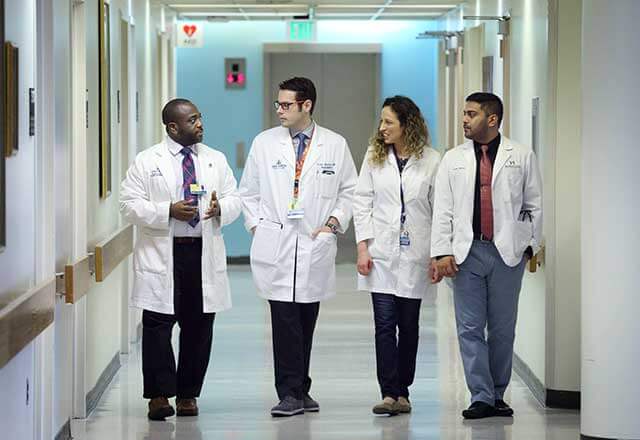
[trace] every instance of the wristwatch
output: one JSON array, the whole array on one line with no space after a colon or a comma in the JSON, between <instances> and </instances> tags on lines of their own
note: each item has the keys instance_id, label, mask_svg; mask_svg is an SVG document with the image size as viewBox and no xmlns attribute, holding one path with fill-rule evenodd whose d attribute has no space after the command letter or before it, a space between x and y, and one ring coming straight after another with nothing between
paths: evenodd
<instances>
[{"instance_id":1,"label":"wristwatch","mask_svg":"<svg viewBox=\"0 0 640 440\"><path fill-rule=\"evenodd\" d=\"M325 226L330 228L333 234L337 234L338 232L338 227L337 225L330 222L327 222L325 225Z\"/></svg>"}]
</instances>

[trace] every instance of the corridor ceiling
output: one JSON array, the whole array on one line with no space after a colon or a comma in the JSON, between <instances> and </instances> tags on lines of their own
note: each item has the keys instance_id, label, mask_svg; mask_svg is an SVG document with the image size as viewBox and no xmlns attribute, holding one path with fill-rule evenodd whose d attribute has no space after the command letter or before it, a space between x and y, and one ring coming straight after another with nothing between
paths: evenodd
<instances>
[{"instance_id":1,"label":"corridor ceiling","mask_svg":"<svg viewBox=\"0 0 640 440\"><path fill-rule=\"evenodd\" d=\"M377 20L384 19L408 19L421 20L436 19L461 4L464 0L285 0L219 0L215 1L197 0L154 0L154 4L167 6L183 18L205 18L225 20L266 20L299 19L313 18L318 20L327 19Z\"/></svg>"}]
</instances>

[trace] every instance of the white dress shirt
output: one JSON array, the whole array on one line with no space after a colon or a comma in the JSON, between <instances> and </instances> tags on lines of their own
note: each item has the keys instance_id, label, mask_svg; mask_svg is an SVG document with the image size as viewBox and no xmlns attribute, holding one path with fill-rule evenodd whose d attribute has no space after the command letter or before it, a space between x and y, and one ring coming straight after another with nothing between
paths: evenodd
<instances>
[{"instance_id":1,"label":"white dress shirt","mask_svg":"<svg viewBox=\"0 0 640 440\"><path fill-rule=\"evenodd\" d=\"M182 163L185 156L180 152L184 147L167 136L167 144L174 159L173 164L176 178L175 187L176 200L184 200L183 185L183 174ZM202 233L201 220L194 228L187 222L171 218L171 221L175 222L174 229L174 237L201 237ZM200 174L200 166L198 158L197 144L188 147L192 152L191 156L194 164L196 175L196 182L198 182L198 177Z\"/></svg>"}]
</instances>

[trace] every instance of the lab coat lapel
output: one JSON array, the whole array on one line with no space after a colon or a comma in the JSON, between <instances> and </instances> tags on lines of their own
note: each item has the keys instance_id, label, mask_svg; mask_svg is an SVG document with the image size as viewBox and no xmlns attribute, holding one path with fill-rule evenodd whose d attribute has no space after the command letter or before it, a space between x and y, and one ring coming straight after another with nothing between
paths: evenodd
<instances>
[{"instance_id":1,"label":"lab coat lapel","mask_svg":"<svg viewBox=\"0 0 640 440\"><path fill-rule=\"evenodd\" d=\"M301 178L304 178L307 173L314 168L314 166L321 157L322 150L322 146L324 142L321 129L316 125L309 147L308 146L309 150L305 159L301 175Z\"/></svg>"},{"instance_id":2,"label":"lab coat lapel","mask_svg":"<svg viewBox=\"0 0 640 440\"><path fill-rule=\"evenodd\" d=\"M175 187L176 177L172 163L173 157L169 150L168 146L165 142L162 148L159 149L156 153L156 165L162 174L166 187L166 188L170 195L170 199L174 201L175 195Z\"/></svg>"},{"instance_id":3,"label":"lab coat lapel","mask_svg":"<svg viewBox=\"0 0 640 440\"><path fill-rule=\"evenodd\" d=\"M513 148L508 138L503 138L500 146L499 146L496 158L493 169L492 176L492 188L494 187L496 179L498 175L511 156Z\"/></svg>"}]
</instances>

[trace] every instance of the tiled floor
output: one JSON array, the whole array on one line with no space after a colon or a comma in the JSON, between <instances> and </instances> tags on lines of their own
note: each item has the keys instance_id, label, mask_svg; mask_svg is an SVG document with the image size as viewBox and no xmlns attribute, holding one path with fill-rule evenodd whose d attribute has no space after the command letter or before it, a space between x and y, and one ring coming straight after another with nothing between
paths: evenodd
<instances>
[{"instance_id":1,"label":"tiled floor","mask_svg":"<svg viewBox=\"0 0 640 440\"><path fill-rule=\"evenodd\" d=\"M494 418L471 422L463 421L459 412L468 405L468 396L463 376L455 335L450 291L442 284L437 298L423 300L417 372L412 391L413 414L392 417L372 416L370 408L380 398L375 375L375 360L371 302L368 294L355 291L355 276L352 266L338 266L339 295L321 306L312 359L313 395L321 405L321 412L284 419L273 419L268 411L276 400L273 384L271 338L267 304L255 295L248 266L235 266L230 269L234 308L216 317L213 355L202 397L199 401L201 415L196 418L171 418L164 422L149 422L146 417L146 403L142 398L142 379L138 345L134 353L123 358L124 365L94 413L86 420L73 420L72 435L79 440L118 439L189 440L210 439L233 440L316 440L369 439L398 440L421 439L500 440L566 440L579 438L579 415L576 411L544 410L516 376L506 397L516 412L514 420Z\"/></svg>"}]
</instances>

